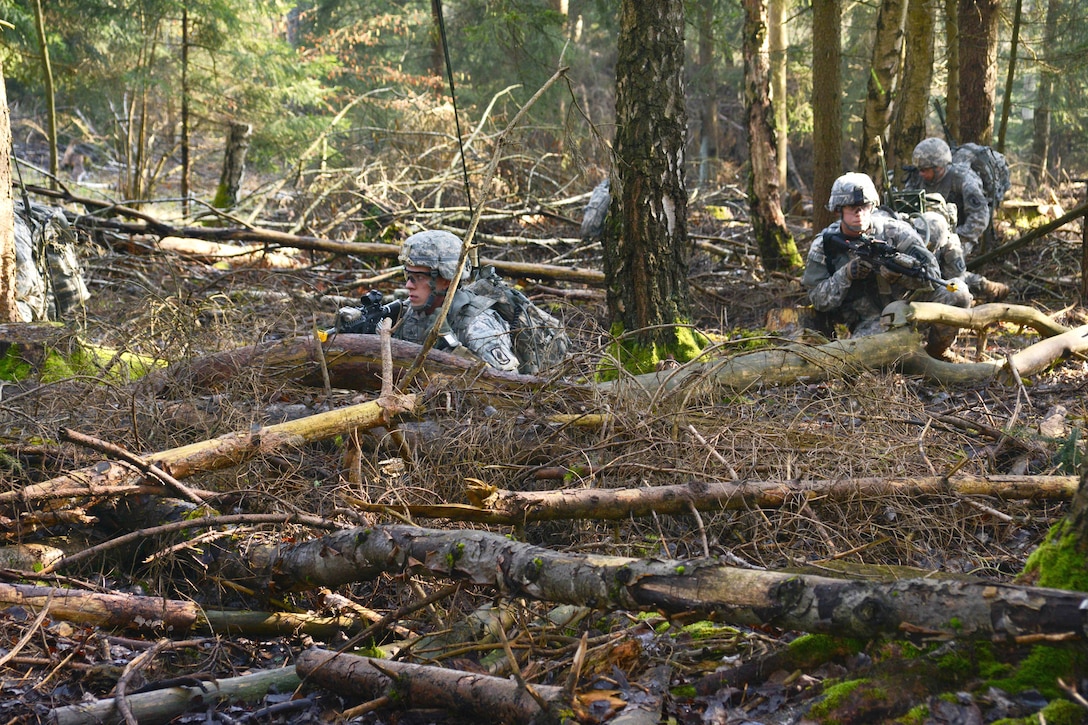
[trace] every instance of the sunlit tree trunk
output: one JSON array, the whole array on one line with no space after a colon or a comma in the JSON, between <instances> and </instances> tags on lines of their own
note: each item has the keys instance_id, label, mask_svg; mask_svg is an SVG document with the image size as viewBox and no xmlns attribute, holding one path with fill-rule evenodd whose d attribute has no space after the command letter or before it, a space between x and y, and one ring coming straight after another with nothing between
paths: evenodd
<instances>
[{"instance_id":1,"label":"sunlit tree trunk","mask_svg":"<svg viewBox=\"0 0 1088 725\"><path fill-rule=\"evenodd\" d=\"M1010 48L1010 57L1003 97L1002 110L998 133L997 150L1003 153L1005 149L1005 143L1006 131L1010 114L1013 88L1017 58L1022 14L1022 0L1014 0L1015 8Z\"/></svg>"},{"instance_id":2,"label":"sunlit tree trunk","mask_svg":"<svg viewBox=\"0 0 1088 725\"><path fill-rule=\"evenodd\" d=\"M813 88L812 92L814 173L813 184L813 228L817 230L825 228L835 216L825 208L833 182L842 172L842 112L841 105L842 89L841 66L841 0L827 0L813 4L813 37L822 39L813 45Z\"/></svg>"},{"instance_id":3,"label":"sunlit tree trunk","mask_svg":"<svg viewBox=\"0 0 1088 725\"><path fill-rule=\"evenodd\" d=\"M189 33L188 10L187 4L182 10L181 85L181 141L180 146L181 164L180 194L182 199L183 213L188 214L190 209L190 185L191 175L190 152L189 103L188 67L189 63Z\"/></svg>"},{"instance_id":4,"label":"sunlit tree trunk","mask_svg":"<svg viewBox=\"0 0 1088 725\"><path fill-rule=\"evenodd\" d=\"M893 100L899 97L901 60L908 0L884 0L881 4L877 19L877 29L873 47L866 102L863 119L862 139L857 167L858 171L868 174L876 183L878 190L884 187L881 159L883 148L887 145Z\"/></svg>"},{"instance_id":5,"label":"sunlit tree trunk","mask_svg":"<svg viewBox=\"0 0 1088 725\"><path fill-rule=\"evenodd\" d=\"M1042 186L1048 182L1048 161L1050 141L1051 101L1056 73L1056 69L1051 61L1057 36L1057 20L1060 7L1060 0L1049 0L1047 8L1038 87L1033 120L1033 136L1031 156L1031 174L1036 186Z\"/></svg>"},{"instance_id":6,"label":"sunlit tree trunk","mask_svg":"<svg viewBox=\"0 0 1088 725\"><path fill-rule=\"evenodd\" d=\"M947 78L945 112L947 132L951 139L960 139L960 34L958 9L960 0L943 0L944 5L947 63Z\"/></svg>"},{"instance_id":7,"label":"sunlit tree trunk","mask_svg":"<svg viewBox=\"0 0 1088 725\"><path fill-rule=\"evenodd\" d=\"M42 9L41 0L35 0L34 5L35 24L41 51L41 57L47 115L49 155L49 168L51 176L50 183L50 188L56 188L58 172L58 154L56 112L54 83ZM10 148L8 144L4 149Z\"/></svg>"},{"instance_id":8,"label":"sunlit tree trunk","mask_svg":"<svg viewBox=\"0 0 1088 725\"><path fill-rule=\"evenodd\" d=\"M939 0L909 0L906 27L903 79L893 112L892 135L887 148L887 162L889 172L896 176L903 165L911 163L914 146L926 136L926 120L929 95L933 72L935 19ZM895 179L895 185L901 186L900 179Z\"/></svg>"},{"instance_id":9,"label":"sunlit tree trunk","mask_svg":"<svg viewBox=\"0 0 1088 725\"><path fill-rule=\"evenodd\" d=\"M6 88L2 68L0 66L0 148L5 149L5 154L0 152L0 322L15 322L20 320L15 300L16 282L16 263L14 229L14 214L12 184L11 156L6 150L11 149L12 139L9 110L6 97Z\"/></svg>"},{"instance_id":10,"label":"sunlit tree trunk","mask_svg":"<svg viewBox=\"0 0 1088 725\"><path fill-rule=\"evenodd\" d=\"M1000 4L999 0L961 0L959 11L960 69L959 80L960 96L960 127L957 142L974 142L984 145L990 145L993 135L993 120L995 104L998 25Z\"/></svg>"},{"instance_id":11,"label":"sunlit tree trunk","mask_svg":"<svg viewBox=\"0 0 1088 725\"><path fill-rule=\"evenodd\" d=\"M751 162L748 189L748 201L753 229L764 268L768 270L798 270L804 265L786 223L781 206L781 190L775 146L775 134L773 110L769 95L769 52L767 38L766 7L762 0L744 0L745 20L744 30L745 98Z\"/></svg>"},{"instance_id":12,"label":"sunlit tree trunk","mask_svg":"<svg viewBox=\"0 0 1088 725\"><path fill-rule=\"evenodd\" d=\"M674 348L678 345L675 323L689 320L687 242L687 198L684 181L684 148L686 124L682 75L684 56L684 9L682 0L622 0L616 71L616 138L611 213L602 237L608 303L615 331L635 332L634 341L643 348Z\"/></svg>"},{"instance_id":13,"label":"sunlit tree trunk","mask_svg":"<svg viewBox=\"0 0 1088 725\"><path fill-rule=\"evenodd\" d=\"M779 182L783 195L787 187L788 122L787 95L787 65L788 33L786 25L786 17L789 0L769 0L768 29L771 80L770 95L774 111L775 141Z\"/></svg>"}]
</instances>

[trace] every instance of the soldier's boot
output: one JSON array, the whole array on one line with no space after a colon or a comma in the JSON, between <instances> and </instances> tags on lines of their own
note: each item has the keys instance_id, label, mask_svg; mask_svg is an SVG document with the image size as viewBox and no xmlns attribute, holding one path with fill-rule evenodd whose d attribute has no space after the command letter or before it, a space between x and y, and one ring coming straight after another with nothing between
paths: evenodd
<instances>
[{"instance_id":1,"label":"soldier's boot","mask_svg":"<svg viewBox=\"0 0 1088 725\"><path fill-rule=\"evenodd\" d=\"M934 325L929 328L925 350L931 358L950 362L955 360L954 356L948 352L957 337L959 328L942 325Z\"/></svg>"},{"instance_id":2,"label":"soldier's boot","mask_svg":"<svg viewBox=\"0 0 1088 725\"><path fill-rule=\"evenodd\" d=\"M978 286L978 296L983 298L989 301L998 302L1004 299L1008 296L1010 290L1006 284L990 280L983 277Z\"/></svg>"}]
</instances>

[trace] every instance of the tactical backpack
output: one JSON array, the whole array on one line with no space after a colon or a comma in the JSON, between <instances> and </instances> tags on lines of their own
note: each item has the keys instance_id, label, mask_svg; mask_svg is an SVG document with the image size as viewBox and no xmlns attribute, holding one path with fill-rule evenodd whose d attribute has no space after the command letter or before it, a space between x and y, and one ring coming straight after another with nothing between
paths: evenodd
<instances>
[{"instance_id":1,"label":"tactical backpack","mask_svg":"<svg viewBox=\"0 0 1088 725\"><path fill-rule=\"evenodd\" d=\"M513 341L513 351L520 362L519 374L537 374L562 363L569 348L570 341L560 321L531 302L525 294L508 284L498 275L493 267L489 266L480 269L476 279L466 286L466 290L495 301L493 307L509 325Z\"/></svg>"},{"instance_id":2,"label":"tactical backpack","mask_svg":"<svg viewBox=\"0 0 1088 725\"><path fill-rule=\"evenodd\" d=\"M1010 172L1005 156L992 148L974 143L964 143L954 148L952 163L962 163L969 166L982 180L983 188L992 212L996 212L1010 186Z\"/></svg>"}]
</instances>

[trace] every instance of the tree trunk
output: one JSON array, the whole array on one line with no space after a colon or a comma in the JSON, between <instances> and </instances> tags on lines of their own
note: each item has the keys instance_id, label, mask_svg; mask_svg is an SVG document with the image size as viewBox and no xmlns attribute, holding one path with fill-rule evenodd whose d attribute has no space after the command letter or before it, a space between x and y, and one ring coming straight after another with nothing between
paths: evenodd
<instances>
[{"instance_id":1,"label":"tree trunk","mask_svg":"<svg viewBox=\"0 0 1088 725\"><path fill-rule=\"evenodd\" d=\"M57 126L54 81L49 52L41 0L34 0L34 8L35 26L41 51L42 72L47 114L47 140L49 151L50 186L56 188L58 173L58 160ZM5 150L12 147L8 146L3 146Z\"/></svg>"},{"instance_id":2,"label":"tree trunk","mask_svg":"<svg viewBox=\"0 0 1088 725\"><path fill-rule=\"evenodd\" d=\"M912 163L913 147L927 136L926 121L933 72L935 20L938 0L909 0L907 15L902 91L894 104L892 138L886 150L888 171L893 175L893 183L900 189L903 185L903 175L899 172L903 166Z\"/></svg>"},{"instance_id":3,"label":"tree trunk","mask_svg":"<svg viewBox=\"0 0 1088 725\"><path fill-rule=\"evenodd\" d=\"M996 85L996 70L1000 0L961 0L959 10L960 53L959 94L961 107L959 136L955 140L960 143L973 142L988 146L992 143Z\"/></svg>"},{"instance_id":4,"label":"tree trunk","mask_svg":"<svg viewBox=\"0 0 1088 725\"><path fill-rule=\"evenodd\" d=\"M1022 0L1014 0L1015 6L1012 34L1010 42L1010 57L1003 97L1001 119L999 127L996 148L998 152L1004 153L1006 132L1012 104L1013 83L1014 83L1022 13Z\"/></svg>"},{"instance_id":5,"label":"tree trunk","mask_svg":"<svg viewBox=\"0 0 1088 725\"><path fill-rule=\"evenodd\" d=\"M181 30L182 34L181 47L181 101L180 146L181 165L180 174L180 192L182 199L182 213L187 216L190 211L190 192L191 170L190 147L190 93L188 76L190 43L189 32L188 3L182 6Z\"/></svg>"},{"instance_id":6,"label":"tree trunk","mask_svg":"<svg viewBox=\"0 0 1088 725\"><path fill-rule=\"evenodd\" d=\"M690 333L674 325L690 320L688 288L687 196L684 183L684 143L686 124L682 78L684 55L684 13L682 0L623 0L621 10L617 60L615 165L612 189L612 209L602 237L608 304L614 331L634 333L632 346L620 350L620 364L641 370L652 368L654 359L672 353L679 359L687 359L696 351L684 349L681 335Z\"/></svg>"},{"instance_id":7,"label":"tree trunk","mask_svg":"<svg viewBox=\"0 0 1088 725\"><path fill-rule=\"evenodd\" d=\"M331 691L343 694L350 693L369 701L384 697L417 708L435 708L492 723L522 723L556 721L556 716L542 709L542 702L550 710L557 710L565 704L569 707L570 696L559 686L537 685L531 686L539 701L515 680L453 669L343 654L319 648L311 648L300 653L296 661L296 668L300 676Z\"/></svg>"},{"instance_id":8,"label":"tree trunk","mask_svg":"<svg viewBox=\"0 0 1088 725\"><path fill-rule=\"evenodd\" d=\"M876 180L878 191L886 191L883 151L889 145L888 133L893 111L893 100L901 97L901 65L908 0L882 0L879 9L863 118L861 142L857 170Z\"/></svg>"},{"instance_id":9,"label":"tree trunk","mask_svg":"<svg viewBox=\"0 0 1088 725\"><path fill-rule=\"evenodd\" d=\"M1058 15L1060 11L1060 0L1050 0L1047 4L1042 56L1039 66L1039 84L1035 103L1033 123L1033 135L1031 155L1031 176L1034 188L1048 185L1049 178L1048 169L1050 142L1051 102L1056 74L1056 69L1052 62L1056 44Z\"/></svg>"},{"instance_id":10,"label":"tree trunk","mask_svg":"<svg viewBox=\"0 0 1088 725\"><path fill-rule=\"evenodd\" d=\"M961 59L959 16L960 0L943 0L945 27L945 37L947 79L945 111L948 142L952 143L960 139L961 119L960 75Z\"/></svg>"},{"instance_id":11,"label":"tree trunk","mask_svg":"<svg viewBox=\"0 0 1088 725\"><path fill-rule=\"evenodd\" d=\"M700 110L699 137L694 140L698 143L699 153L699 184L715 184L719 155L718 148L720 133L718 114L718 79L714 39L714 0L703 0L697 5L698 19L698 60L694 75L697 95L701 99Z\"/></svg>"},{"instance_id":12,"label":"tree trunk","mask_svg":"<svg viewBox=\"0 0 1088 725\"><path fill-rule=\"evenodd\" d=\"M237 203L239 191L245 168L245 159L249 144L249 139L253 128L248 124L232 121L229 124L225 150L223 168L213 204L217 209L230 209Z\"/></svg>"},{"instance_id":13,"label":"tree trunk","mask_svg":"<svg viewBox=\"0 0 1088 725\"><path fill-rule=\"evenodd\" d=\"M668 613L696 611L719 617L719 621L743 625L764 625L840 636L868 638L912 632L941 637L1016 642L1021 638L1050 637L1083 643L1088 632L1088 614L1082 593L1020 587L996 582L918 579L883 582L838 580L825 577L732 568L705 560L667 561L596 555L566 554L512 540L502 534L469 530L439 531L410 526L377 526L347 530L299 544L250 548L246 562L227 575L247 578L251 572L268 592L338 586L387 573L425 575L463 580L495 588L509 596L613 610L658 610Z\"/></svg>"},{"instance_id":14,"label":"tree trunk","mask_svg":"<svg viewBox=\"0 0 1088 725\"><path fill-rule=\"evenodd\" d=\"M822 39L813 45L813 88L812 92L814 173L812 194L813 198L813 229L823 229L836 219L835 214L826 208L833 182L843 171L842 147L841 0L825 0L813 4L813 37Z\"/></svg>"},{"instance_id":15,"label":"tree trunk","mask_svg":"<svg viewBox=\"0 0 1088 725\"><path fill-rule=\"evenodd\" d=\"M748 203L751 214L751 221L764 268L769 271L797 272L804 266L792 235L786 225L781 205L781 188L775 142L775 134L773 110L769 94L769 58L766 10L763 0L744 0L745 18L744 30L745 96L751 165L748 183Z\"/></svg>"},{"instance_id":16,"label":"tree trunk","mask_svg":"<svg viewBox=\"0 0 1088 725\"><path fill-rule=\"evenodd\" d=\"M770 98L774 112L775 145L778 173L780 196L785 196L787 191L788 154L787 74L788 30L786 25L788 0L769 0L768 37L770 72Z\"/></svg>"},{"instance_id":17,"label":"tree trunk","mask_svg":"<svg viewBox=\"0 0 1088 725\"><path fill-rule=\"evenodd\" d=\"M12 163L13 155L6 151L12 148L12 136L10 122L10 110L7 103L6 92L6 84L1 65L0 68L0 148L5 149L0 155L0 323L13 323L21 320L16 303L17 274L15 244Z\"/></svg>"}]
</instances>

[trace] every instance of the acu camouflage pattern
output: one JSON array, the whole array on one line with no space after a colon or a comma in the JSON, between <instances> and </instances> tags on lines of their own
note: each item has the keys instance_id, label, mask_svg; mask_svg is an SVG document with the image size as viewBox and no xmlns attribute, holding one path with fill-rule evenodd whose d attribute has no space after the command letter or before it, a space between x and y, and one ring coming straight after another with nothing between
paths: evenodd
<instances>
[{"instance_id":1,"label":"acu camouflage pattern","mask_svg":"<svg viewBox=\"0 0 1088 725\"><path fill-rule=\"evenodd\" d=\"M21 321L62 320L84 305L91 296L85 282L76 246L77 238L62 209L31 204L29 212L21 199L15 202L16 304Z\"/></svg>"},{"instance_id":2,"label":"acu camouflage pattern","mask_svg":"<svg viewBox=\"0 0 1088 725\"><path fill-rule=\"evenodd\" d=\"M509 326L493 308L495 301L463 289L456 291L453 302L441 329L438 348L455 351L462 347L493 368L513 372L519 370L519 361L513 350L513 342ZM428 314L409 306L394 331L394 337L419 344L423 343L438 317L438 309Z\"/></svg>"},{"instance_id":3,"label":"acu camouflage pattern","mask_svg":"<svg viewBox=\"0 0 1088 725\"><path fill-rule=\"evenodd\" d=\"M991 211L980 177L966 164L955 162L946 167L944 175L928 185L918 174L911 174L906 180L905 189L922 189L928 194L939 194L948 202L957 208L958 223L954 230L959 237L965 254L969 256L982 235L990 225Z\"/></svg>"},{"instance_id":4,"label":"acu camouflage pattern","mask_svg":"<svg viewBox=\"0 0 1088 725\"><path fill-rule=\"evenodd\" d=\"M847 278L846 268L851 258L849 251L835 249L828 257L824 244L825 236L840 233L841 224L837 221L830 225L815 239L810 247L802 280L815 309L826 320L825 331L837 324L844 324L855 337L882 332L881 315L885 306L895 300L909 297L914 300L936 302L964 308L971 306L971 296L964 285L953 293L942 287L935 289L924 281L904 276L890 284L875 270L865 279L851 280ZM938 260L928 249L910 224L882 214L874 214L868 234L892 244L896 249L921 261L931 276L941 277ZM946 328L936 333L951 344L957 328Z\"/></svg>"}]
</instances>

